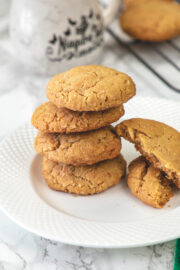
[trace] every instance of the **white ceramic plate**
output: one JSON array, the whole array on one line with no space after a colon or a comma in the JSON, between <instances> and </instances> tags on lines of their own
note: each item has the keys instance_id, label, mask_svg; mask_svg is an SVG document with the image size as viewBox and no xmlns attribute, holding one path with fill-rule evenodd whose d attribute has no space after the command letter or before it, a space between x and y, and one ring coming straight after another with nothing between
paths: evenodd
<instances>
[{"instance_id":1,"label":"white ceramic plate","mask_svg":"<svg viewBox=\"0 0 180 270\"><path fill-rule=\"evenodd\" d=\"M180 236L180 192L176 192L176 194L164 209L159 210L145 205L130 194L124 178L121 183L101 194L97 195L84 197L53 191L48 188L41 175L41 157L36 154L33 148L33 142L36 132L29 124L17 129L17 130L3 141L0 146L0 206L8 216L20 225L30 231L47 238L66 243L83 246L112 248L117 247L133 247L152 244L165 241L176 238ZM180 103L170 101L161 99L143 98L136 97L125 105L126 113L124 118L141 117L155 119L166 123L180 130ZM135 158L138 154L130 143L123 141L123 151L124 156L128 162Z\"/></svg>"}]
</instances>

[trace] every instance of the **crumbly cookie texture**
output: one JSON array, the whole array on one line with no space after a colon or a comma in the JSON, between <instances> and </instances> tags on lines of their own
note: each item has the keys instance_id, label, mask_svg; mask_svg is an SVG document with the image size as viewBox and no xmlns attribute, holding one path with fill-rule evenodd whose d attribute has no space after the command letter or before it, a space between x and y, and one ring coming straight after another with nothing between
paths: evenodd
<instances>
[{"instance_id":1,"label":"crumbly cookie texture","mask_svg":"<svg viewBox=\"0 0 180 270\"><path fill-rule=\"evenodd\" d=\"M129 141L135 144L136 149L155 167L165 172L168 178L174 182L179 189L180 187L180 133L176 130L169 126L163 123L157 121L145 119L137 118L126 120L116 126L117 135L118 134L123 137Z\"/></svg>"},{"instance_id":2,"label":"crumbly cookie texture","mask_svg":"<svg viewBox=\"0 0 180 270\"><path fill-rule=\"evenodd\" d=\"M141 156L136 159L130 163L129 167L129 173L127 177L127 182L130 190L132 194L146 204L157 208L162 208L170 199L173 195L172 189L170 185L170 181L166 178L164 173L158 169L156 169L146 161L146 159L142 156Z\"/></svg>"},{"instance_id":3,"label":"crumbly cookie texture","mask_svg":"<svg viewBox=\"0 0 180 270\"><path fill-rule=\"evenodd\" d=\"M49 82L47 86L47 96L50 101L60 108L65 107L71 110L78 111L99 111L122 105L125 102L135 95L136 90L135 85L132 80L129 76L116 70L103 66L89 65L91 66L79 66L72 69L66 72L55 75Z\"/></svg>"},{"instance_id":4,"label":"crumbly cookie texture","mask_svg":"<svg viewBox=\"0 0 180 270\"><path fill-rule=\"evenodd\" d=\"M180 35L180 4L172 1L148 0L150 1L143 1L138 4L130 6L128 9L123 12L120 18L120 24L124 31L135 38L146 41L156 42L161 41L168 40L179 35Z\"/></svg>"},{"instance_id":5,"label":"crumbly cookie texture","mask_svg":"<svg viewBox=\"0 0 180 270\"><path fill-rule=\"evenodd\" d=\"M153 0L125 0L123 1L124 7L129 8L130 6L134 5L144 2L146 2L146 3ZM171 2L174 0L155 0L158 1L171 1Z\"/></svg>"},{"instance_id":6,"label":"crumbly cookie texture","mask_svg":"<svg viewBox=\"0 0 180 270\"><path fill-rule=\"evenodd\" d=\"M126 169L126 163L122 156L123 155L119 155L114 159L105 161L92 165L83 166L75 167L71 165L67 165L49 160L45 157L43 158L42 173L46 182L50 188L61 191L70 193L74 193L80 195L96 194L106 190L112 186L116 185L120 180L125 173Z\"/></svg>"},{"instance_id":7,"label":"crumbly cookie texture","mask_svg":"<svg viewBox=\"0 0 180 270\"><path fill-rule=\"evenodd\" d=\"M37 152L44 155L49 159L57 162L61 162L66 164L70 164L76 166L96 163L106 159L111 159L115 157L119 154L121 147L121 143L120 139L117 135L114 128L110 126L96 130L82 133L69 134L45 133L39 132L35 140L34 145Z\"/></svg>"},{"instance_id":8,"label":"crumbly cookie texture","mask_svg":"<svg viewBox=\"0 0 180 270\"><path fill-rule=\"evenodd\" d=\"M118 120L124 114L124 110L123 105L119 106L120 107L112 108L107 110L96 112L82 112L74 111L64 108L57 108L53 103L49 102L45 102L45 103L39 106L35 111L32 117L32 123L35 128L43 132L48 133L46 132L53 133L57 132L62 133L67 133L82 132L97 129L108 125Z\"/></svg>"}]
</instances>

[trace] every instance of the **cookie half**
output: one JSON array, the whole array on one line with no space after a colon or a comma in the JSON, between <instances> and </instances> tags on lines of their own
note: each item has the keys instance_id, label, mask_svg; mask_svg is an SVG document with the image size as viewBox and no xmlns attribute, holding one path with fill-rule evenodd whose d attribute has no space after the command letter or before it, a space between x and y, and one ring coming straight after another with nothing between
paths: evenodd
<instances>
[{"instance_id":1,"label":"cookie half","mask_svg":"<svg viewBox=\"0 0 180 270\"><path fill-rule=\"evenodd\" d=\"M170 199L173 195L172 189L170 185L170 181L166 178L164 173L158 169L156 169L146 161L146 159L142 156L141 156L136 159L130 163L129 167L129 173L127 177L127 182L130 190L132 194L146 204L157 208L162 208Z\"/></svg>"},{"instance_id":2,"label":"cookie half","mask_svg":"<svg viewBox=\"0 0 180 270\"><path fill-rule=\"evenodd\" d=\"M176 186L180 188L180 133L176 130L169 126L163 123L157 121L145 119L137 118L126 120L116 126L116 130L118 134L126 139L131 142L135 144L136 149L155 167L165 172L168 178L174 182Z\"/></svg>"},{"instance_id":3,"label":"cookie half","mask_svg":"<svg viewBox=\"0 0 180 270\"><path fill-rule=\"evenodd\" d=\"M134 38L139 39L145 41L156 42L168 40L180 35L180 4L173 1L166 1L150 0L148 1L142 1L138 4L131 6L123 12L120 18L120 23L123 30Z\"/></svg>"},{"instance_id":4,"label":"cookie half","mask_svg":"<svg viewBox=\"0 0 180 270\"><path fill-rule=\"evenodd\" d=\"M123 105L103 111L95 112L82 112L74 111L64 108L57 108L54 104L50 102L46 102L38 107L35 111L32 117L32 123L34 127L43 132L55 133L56 132L63 133L67 133L82 132L101 128L110 124L118 120L124 114L124 110Z\"/></svg>"},{"instance_id":5,"label":"cookie half","mask_svg":"<svg viewBox=\"0 0 180 270\"><path fill-rule=\"evenodd\" d=\"M67 134L49 133L45 133L39 132L35 140L34 145L37 152L44 155L49 159L57 162L61 162L66 164L70 164L76 166L89 164L93 164L107 159L111 159L115 157L119 154L121 147L121 143L120 139L117 135L114 128L110 126L96 130L82 133Z\"/></svg>"},{"instance_id":6,"label":"cookie half","mask_svg":"<svg viewBox=\"0 0 180 270\"><path fill-rule=\"evenodd\" d=\"M67 165L49 160L45 157L43 158L42 173L46 182L50 188L56 190L70 193L74 193L80 195L84 195L100 193L117 184L125 173L126 169L126 163L122 156L123 155L119 155L115 159L109 160L104 161L97 164L84 166L75 167L71 165Z\"/></svg>"},{"instance_id":7,"label":"cookie half","mask_svg":"<svg viewBox=\"0 0 180 270\"><path fill-rule=\"evenodd\" d=\"M103 66L89 65L91 66L79 66L72 69L63 73L58 74L53 77L49 82L47 86L47 98L59 108L64 107L76 111L99 111L108 109L113 107L117 107L121 105L126 102L135 95L136 92L135 85L132 80L129 76L116 70Z\"/></svg>"}]
</instances>

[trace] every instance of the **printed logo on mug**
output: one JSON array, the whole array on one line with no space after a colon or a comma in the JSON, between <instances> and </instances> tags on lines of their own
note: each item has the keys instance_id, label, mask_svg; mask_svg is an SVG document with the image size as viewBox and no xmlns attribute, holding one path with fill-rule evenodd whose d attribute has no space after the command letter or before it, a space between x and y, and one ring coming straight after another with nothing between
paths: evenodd
<instances>
[{"instance_id":1,"label":"printed logo on mug","mask_svg":"<svg viewBox=\"0 0 180 270\"><path fill-rule=\"evenodd\" d=\"M103 33L105 28L109 25L118 9L120 2L119 0L112 0L106 10L102 13L97 0L70 0L66 1L60 0L40 0L42 1L34 0L14 0L12 4L11 12L10 33L15 55L23 64L34 72L46 75L52 75L66 70L74 66L90 64L98 64L103 42Z\"/></svg>"},{"instance_id":2,"label":"printed logo on mug","mask_svg":"<svg viewBox=\"0 0 180 270\"><path fill-rule=\"evenodd\" d=\"M63 59L67 60L71 60L73 58L78 58L90 53L100 46L101 46L103 39L102 35L103 33L103 25L101 17L98 12L96 15L91 8L88 15L81 15L80 20L75 20L72 18L68 18L67 23L67 29L60 34L54 33L51 39L49 40L46 52L47 57L51 61L62 61Z\"/></svg>"}]
</instances>

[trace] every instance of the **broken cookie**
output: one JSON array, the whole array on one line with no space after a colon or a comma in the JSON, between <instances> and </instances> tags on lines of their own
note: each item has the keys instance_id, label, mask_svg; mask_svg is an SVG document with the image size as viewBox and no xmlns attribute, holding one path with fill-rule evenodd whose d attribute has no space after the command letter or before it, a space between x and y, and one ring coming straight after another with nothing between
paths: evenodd
<instances>
[{"instance_id":1,"label":"broken cookie","mask_svg":"<svg viewBox=\"0 0 180 270\"><path fill-rule=\"evenodd\" d=\"M137 118L133 118L122 122L116 126L116 130L118 135L135 144L136 149L156 168L163 171L167 176L167 178L173 181L178 188L180 188L180 133L173 128L163 123L156 121L147 119Z\"/></svg>"},{"instance_id":2,"label":"broken cookie","mask_svg":"<svg viewBox=\"0 0 180 270\"><path fill-rule=\"evenodd\" d=\"M128 168L129 168L129 173L127 177L127 182L130 190L132 194L146 204L158 208L162 208L170 199L173 195L172 189L170 185L170 181L167 178L163 172L158 169L156 169L151 165L148 163L146 159L142 156L141 156L131 162Z\"/></svg>"}]
</instances>

